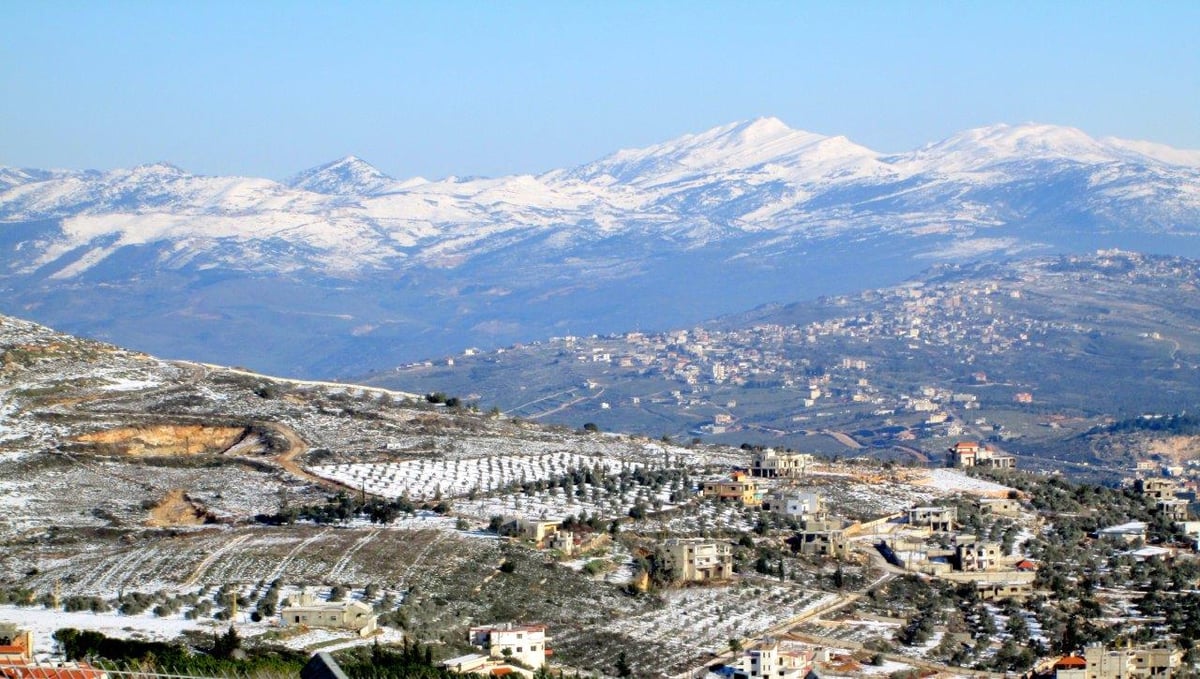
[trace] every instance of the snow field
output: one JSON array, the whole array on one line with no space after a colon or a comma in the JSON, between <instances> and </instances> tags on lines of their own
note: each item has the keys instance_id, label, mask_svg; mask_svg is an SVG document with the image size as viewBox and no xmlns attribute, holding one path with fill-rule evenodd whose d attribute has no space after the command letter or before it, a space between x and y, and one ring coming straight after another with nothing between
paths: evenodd
<instances>
[{"instance_id":1,"label":"snow field","mask_svg":"<svg viewBox=\"0 0 1200 679\"><path fill-rule=\"evenodd\" d=\"M651 516L635 522L629 529L642 534L651 534L667 530L673 535L700 535L714 530L726 532L749 532L755 527L756 519L748 518L746 509L739 504L728 502L700 502L682 511L659 516Z\"/></svg>"},{"instance_id":2,"label":"snow field","mask_svg":"<svg viewBox=\"0 0 1200 679\"><path fill-rule=\"evenodd\" d=\"M547 480L575 469L599 467L613 475L643 467L643 463L562 451L543 455L496 456L468 459L426 459L380 463L358 463L314 466L308 469L314 474L352 488L361 489L372 494L390 498L405 496L417 500L428 500L437 497L460 497L473 492L489 492L514 482Z\"/></svg>"},{"instance_id":3,"label":"snow field","mask_svg":"<svg viewBox=\"0 0 1200 679\"><path fill-rule=\"evenodd\" d=\"M498 497L475 500L460 500L455 503L455 512L481 519L487 519L493 516L511 516L529 519L560 520L568 516L579 516L584 512L590 517L609 519L628 517L630 508L641 502L650 511L675 508L669 501L672 491L667 486L657 490L644 486L636 486L613 494L603 487L584 483L582 496L578 495L578 487L574 486L566 490L556 486L530 496L519 492L507 494Z\"/></svg>"},{"instance_id":4,"label":"snow field","mask_svg":"<svg viewBox=\"0 0 1200 679\"><path fill-rule=\"evenodd\" d=\"M693 665L707 652L727 651L729 639L756 637L782 622L827 603L834 595L780 583L761 581L749 586L687 588L663 593L664 604L661 608L638 615L615 620L604 627L602 631L650 643L655 650L654 658L640 658L631 653L629 660L634 666L652 667L660 671L679 671ZM597 630L569 630L555 634L556 647L579 648L585 660L580 664L585 667L611 667L619 649L613 646L601 648L588 647L588 642Z\"/></svg>"},{"instance_id":5,"label":"snow field","mask_svg":"<svg viewBox=\"0 0 1200 679\"><path fill-rule=\"evenodd\" d=\"M924 484L945 492L959 492L989 495L1003 493L1014 490L1006 486L981 479L975 478L955 470L943 468L939 468L928 471Z\"/></svg>"},{"instance_id":6,"label":"snow field","mask_svg":"<svg viewBox=\"0 0 1200 679\"><path fill-rule=\"evenodd\" d=\"M208 632L224 630L231 624L230 620L219 620L210 615L187 618L189 607L185 605L179 613L160 617L149 611L129 616L115 611L99 613L86 611L69 612L38 607L23 607L4 605L0 607L0 621L13 622L34 632L36 654L54 653L53 631L65 627L98 631L113 637L171 641L186 631L198 630ZM232 622L243 637L259 636L268 632L276 632L282 645L298 650L313 649L329 650L374 642L376 638L382 643L398 643L403 637L399 631L386 628L382 636L363 639L351 631L314 629L294 635L284 626L278 613L257 622L252 621L251 616L258 598L265 592L265 588L257 591L253 585L241 585L232 589L237 595L251 599L252 605L240 609ZM397 603L401 600L401 593L390 590L380 590L374 597L367 599L363 590L353 590L347 596L347 600L355 599L374 604L390 594ZM302 591L296 587L283 587L280 591L280 605L289 598L295 602ZM214 601L218 594L217 588L204 587L188 593L198 595L203 600ZM328 600L331 590L327 589L313 592L320 599ZM222 604L214 606L213 613L226 607Z\"/></svg>"}]
</instances>

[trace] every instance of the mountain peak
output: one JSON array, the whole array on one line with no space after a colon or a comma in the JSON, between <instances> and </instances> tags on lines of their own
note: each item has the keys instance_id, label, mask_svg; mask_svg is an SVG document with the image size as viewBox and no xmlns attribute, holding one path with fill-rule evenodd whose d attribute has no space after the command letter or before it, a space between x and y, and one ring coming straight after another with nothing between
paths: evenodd
<instances>
[{"instance_id":1,"label":"mountain peak","mask_svg":"<svg viewBox=\"0 0 1200 679\"><path fill-rule=\"evenodd\" d=\"M733 124L731 132L740 138L751 142L758 139L775 137L795 131L777 117L768 116L753 119Z\"/></svg>"},{"instance_id":2,"label":"mountain peak","mask_svg":"<svg viewBox=\"0 0 1200 679\"><path fill-rule=\"evenodd\" d=\"M338 159L301 172L285 182L289 187L325 194L371 195L381 192L394 183L393 179L369 163L354 155L347 155Z\"/></svg>"},{"instance_id":3,"label":"mountain peak","mask_svg":"<svg viewBox=\"0 0 1200 679\"><path fill-rule=\"evenodd\" d=\"M623 150L573 171L570 176L587 181L605 176L619 182L647 184L675 181L689 175L716 169L738 171L770 164L790 165L829 137L791 128L776 117L761 117L716 127L699 133L689 134L645 148Z\"/></svg>"},{"instance_id":4,"label":"mountain peak","mask_svg":"<svg viewBox=\"0 0 1200 679\"><path fill-rule=\"evenodd\" d=\"M998 124L969 129L910 153L897 156L902 161L930 164L940 171L973 171L1016 161L1066 161L1091 164L1109 162L1120 159L1124 154L1114 152L1112 148L1094 139L1078 128L1031 122L1019 124Z\"/></svg>"},{"instance_id":5,"label":"mountain peak","mask_svg":"<svg viewBox=\"0 0 1200 679\"><path fill-rule=\"evenodd\" d=\"M188 174L183 169L171 163L163 161L143 164L136 166L129 171L132 174L145 175L180 176Z\"/></svg>"}]
</instances>

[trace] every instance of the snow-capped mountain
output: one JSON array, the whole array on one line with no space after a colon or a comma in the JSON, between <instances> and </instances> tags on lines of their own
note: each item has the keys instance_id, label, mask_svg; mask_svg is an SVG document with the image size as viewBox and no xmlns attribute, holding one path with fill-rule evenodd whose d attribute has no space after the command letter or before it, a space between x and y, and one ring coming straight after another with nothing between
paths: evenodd
<instances>
[{"instance_id":1,"label":"snow-capped mountain","mask_svg":"<svg viewBox=\"0 0 1200 679\"><path fill-rule=\"evenodd\" d=\"M338 160L305 170L284 183L291 188L331 195L371 195L385 192L395 185L396 181L365 161L353 155L349 155Z\"/></svg>"},{"instance_id":2,"label":"snow-capped mountain","mask_svg":"<svg viewBox=\"0 0 1200 679\"><path fill-rule=\"evenodd\" d=\"M776 118L730 124L645 148L624 150L580 167L490 179L396 180L354 155L304 171L285 182L243 177L203 177L164 163L101 172L0 168L0 309L160 353L202 346L206 357L279 372L321 374L443 352L444 347L533 338L556 331L619 330L636 325L690 322L746 306L896 280L937 259L1118 246L1184 254L1196 250L1200 226L1200 154L1148 142L1093 138L1074 128L1035 124L990 126L963 132L911 152L883 155L843 138L792 129ZM230 328L273 336L317 327L316 340L267 349L221 334ZM180 314L203 329L189 330L165 319Z\"/></svg>"}]
</instances>

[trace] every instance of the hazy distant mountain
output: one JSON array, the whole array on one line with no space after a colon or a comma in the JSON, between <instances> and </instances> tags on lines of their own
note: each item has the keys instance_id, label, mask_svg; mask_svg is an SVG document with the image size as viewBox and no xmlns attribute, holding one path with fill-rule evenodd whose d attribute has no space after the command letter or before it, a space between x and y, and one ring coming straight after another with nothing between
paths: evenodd
<instances>
[{"instance_id":1,"label":"hazy distant mountain","mask_svg":"<svg viewBox=\"0 0 1200 679\"><path fill-rule=\"evenodd\" d=\"M771 301L787 301L899 280L938 259L992 257L1032 251L1079 251L1111 246L1181 254L1200 255L1200 153L1144 142L1092 138L1077 129L1034 124L974 129L905 154L880 154L845 139L791 129L775 118L726 125L642 149L623 150L577 168L491 179L395 180L354 155L305 171L283 183L257 178L196 176L164 163L103 172L0 168L0 310L159 353L213 359L283 373L321 375L360 371L404 359L564 332L590 332L687 323Z\"/></svg>"},{"instance_id":2,"label":"hazy distant mountain","mask_svg":"<svg viewBox=\"0 0 1200 679\"><path fill-rule=\"evenodd\" d=\"M289 187L318 193L336 195L371 195L383 192L397 182L364 160L351 155L335 161L303 171L286 182Z\"/></svg>"}]
</instances>

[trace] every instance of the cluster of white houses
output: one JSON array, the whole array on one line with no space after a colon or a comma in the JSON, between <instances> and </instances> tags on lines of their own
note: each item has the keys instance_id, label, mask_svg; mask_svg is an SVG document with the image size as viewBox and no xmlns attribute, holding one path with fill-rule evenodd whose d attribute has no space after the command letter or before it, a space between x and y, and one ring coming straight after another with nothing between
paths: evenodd
<instances>
[{"instance_id":1,"label":"cluster of white houses","mask_svg":"<svg viewBox=\"0 0 1200 679\"><path fill-rule=\"evenodd\" d=\"M1054 662L1050 672L1042 673L1057 679L1131 679L1145 677L1169 677L1182 666L1183 651L1167 645L1152 645L1128 648L1114 649L1097 644L1086 647L1083 656L1072 655L1063 657Z\"/></svg>"},{"instance_id":2,"label":"cluster of white houses","mask_svg":"<svg viewBox=\"0 0 1200 679\"><path fill-rule=\"evenodd\" d=\"M886 559L894 565L910 571L954 581L974 584L982 598L991 600L1026 597L1033 594L1036 565L1021 556L1007 555L1001 543L958 532L958 515L956 507L934 506L918 506L908 509L905 533L881 540L877 546ZM1016 516L1024 510L1021 501L1013 498L981 498L976 501L978 509L985 513ZM935 534L948 534L952 543L950 547L930 546L928 538Z\"/></svg>"},{"instance_id":3,"label":"cluster of white houses","mask_svg":"<svg viewBox=\"0 0 1200 679\"><path fill-rule=\"evenodd\" d=\"M448 659L441 663L442 667L454 672L499 676L513 673L529 677L533 676L533 671L545 666L547 657L553 652L546 645L548 640L545 625L503 623L471 627L468 632L468 642L482 651Z\"/></svg>"},{"instance_id":4,"label":"cluster of white houses","mask_svg":"<svg viewBox=\"0 0 1200 679\"><path fill-rule=\"evenodd\" d=\"M741 652L716 673L730 679L802 679L813 676L829 676L846 677L867 675L862 665L851 656L837 653L828 648L799 642L784 642L769 638ZM1088 646L1082 656L1068 655L1048 662L1026 676L1060 679L1134 679L1172 676L1182 665L1183 652L1168 645L1157 644L1115 649L1096 644Z\"/></svg>"}]
</instances>

